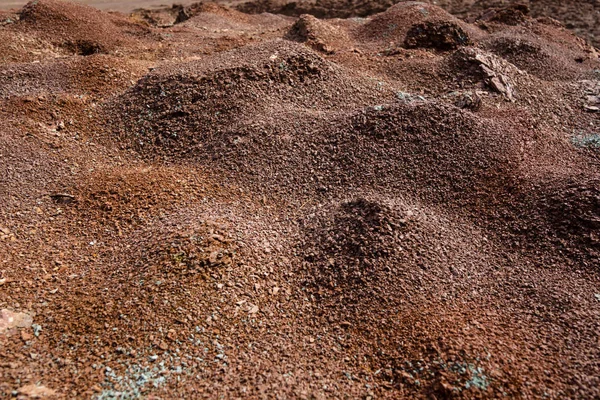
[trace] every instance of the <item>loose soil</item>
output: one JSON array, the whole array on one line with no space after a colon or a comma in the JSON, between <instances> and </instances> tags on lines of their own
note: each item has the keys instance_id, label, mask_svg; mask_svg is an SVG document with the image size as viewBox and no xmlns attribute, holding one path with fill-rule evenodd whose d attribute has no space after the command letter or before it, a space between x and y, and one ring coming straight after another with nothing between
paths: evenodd
<instances>
[{"instance_id":1,"label":"loose soil","mask_svg":"<svg viewBox=\"0 0 600 400\"><path fill-rule=\"evenodd\" d=\"M528 5L431 3L276 3L263 0L242 5L205 3L139 10L129 16L56 0L34 0L19 10L0 14L0 241L0 398L91 398L95 399L178 398L600 398L600 62L596 48L553 18L540 17L541 10L554 10L572 22L578 19L544 1Z\"/></svg>"}]
</instances>

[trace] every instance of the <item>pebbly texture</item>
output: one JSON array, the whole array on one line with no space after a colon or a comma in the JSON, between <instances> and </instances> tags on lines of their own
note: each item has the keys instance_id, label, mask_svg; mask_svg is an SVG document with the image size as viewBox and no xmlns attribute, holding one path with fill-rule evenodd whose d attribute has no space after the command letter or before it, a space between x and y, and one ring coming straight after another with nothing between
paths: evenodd
<instances>
[{"instance_id":1,"label":"pebbly texture","mask_svg":"<svg viewBox=\"0 0 600 400\"><path fill-rule=\"evenodd\" d=\"M336 2L286 5L263 1L232 7L209 3L141 11L128 16L55 0L35 0L0 23L0 198L0 398L467 398L600 398L600 172L600 63L597 50L552 19L531 17L534 7L496 5L467 16L450 3L351 3L344 15Z\"/></svg>"}]
</instances>

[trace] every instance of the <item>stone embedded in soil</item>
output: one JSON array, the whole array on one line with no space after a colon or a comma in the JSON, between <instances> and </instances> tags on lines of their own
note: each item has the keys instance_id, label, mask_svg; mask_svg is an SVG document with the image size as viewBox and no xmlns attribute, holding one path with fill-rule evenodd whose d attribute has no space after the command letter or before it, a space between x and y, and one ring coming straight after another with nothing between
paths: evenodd
<instances>
[{"instance_id":1,"label":"stone embedded in soil","mask_svg":"<svg viewBox=\"0 0 600 400\"><path fill-rule=\"evenodd\" d=\"M523 74L520 70L505 60L492 54L477 48L470 47L458 50L452 57L456 60L461 60L465 71L469 71L469 65L476 67L476 74L482 78L485 85L494 91L503 95L507 100L516 101L516 85L513 77L518 74Z\"/></svg>"},{"instance_id":2,"label":"stone embedded in soil","mask_svg":"<svg viewBox=\"0 0 600 400\"><path fill-rule=\"evenodd\" d=\"M482 102L480 95L475 92L470 93L462 93L457 96L455 103L456 106L463 109L468 109L473 111L477 111L481 108Z\"/></svg>"},{"instance_id":3,"label":"stone embedded in soil","mask_svg":"<svg viewBox=\"0 0 600 400\"><path fill-rule=\"evenodd\" d=\"M0 310L0 334L10 329L17 328L28 328L32 326L33 320L32 316L28 314L20 312L14 312L7 309Z\"/></svg>"},{"instance_id":4,"label":"stone embedded in soil","mask_svg":"<svg viewBox=\"0 0 600 400\"><path fill-rule=\"evenodd\" d=\"M456 22L436 22L429 21L413 25L408 32L405 41L406 48L434 48L440 50L452 50L471 43L469 36Z\"/></svg>"}]
</instances>

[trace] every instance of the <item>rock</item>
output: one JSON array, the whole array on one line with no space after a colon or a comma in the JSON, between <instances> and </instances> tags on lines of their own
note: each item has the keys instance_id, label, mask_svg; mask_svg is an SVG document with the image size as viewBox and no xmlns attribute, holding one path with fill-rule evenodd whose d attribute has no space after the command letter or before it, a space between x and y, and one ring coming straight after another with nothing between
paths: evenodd
<instances>
[{"instance_id":1,"label":"rock","mask_svg":"<svg viewBox=\"0 0 600 400\"><path fill-rule=\"evenodd\" d=\"M405 46L408 48L432 48L444 51L456 49L460 46L464 46L471 43L469 36L457 23L451 22L433 22L430 21L413 25L407 33L405 40Z\"/></svg>"},{"instance_id":2,"label":"rock","mask_svg":"<svg viewBox=\"0 0 600 400\"><path fill-rule=\"evenodd\" d=\"M6 309L0 310L0 334L10 329L15 328L28 328L32 326L33 321L33 317L25 313L15 312Z\"/></svg>"},{"instance_id":3,"label":"rock","mask_svg":"<svg viewBox=\"0 0 600 400\"><path fill-rule=\"evenodd\" d=\"M60 204L68 204L72 203L75 199L75 196L65 193L56 193L49 196L54 200L54 201Z\"/></svg>"},{"instance_id":4,"label":"rock","mask_svg":"<svg viewBox=\"0 0 600 400\"><path fill-rule=\"evenodd\" d=\"M41 398L55 395L56 391L47 387L39 385L39 386L34 384L30 384L22 387L17 390L18 394L30 397L31 398Z\"/></svg>"},{"instance_id":5,"label":"rock","mask_svg":"<svg viewBox=\"0 0 600 400\"><path fill-rule=\"evenodd\" d=\"M455 105L462 109L470 109L468 110L476 111L480 109L482 104L482 100L480 96L475 92L471 93L462 93L456 100Z\"/></svg>"},{"instance_id":6,"label":"rock","mask_svg":"<svg viewBox=\"0 0 600 400\"><path fill-rule=\"evenodd\" d=\"M163 350L164 351L168 350L169 347L166 342L162 341L158 344L159 349Z\"/></svg>"},{"instance_id":7,"label":"rock","mask_svg":"<svg viewBox=\"0 0 600 400\"><path fill-rule=\"evenodd\" d=\"M485 85L492 90L503 95L508 100L512 102L516 101L516 92L513 77L523 72L508 62L490 53L474 48L464 48L455 53L455 57L462 59L467 62L463 67L468 69L467 65L474 65L478 70L477 75L481 76Z\"/></svg>"},{"instance_id":8,"label":"rock","mask_svg":"<svg viewBox=\"0 0 600 400\"><path fill-rule=\"evenodd\" d=\"M209 256L209 263L213 266L217 265L218 263L220 254L219 251L212 251Z\"/></svg>"},{"instance_id":9,"label":"rock","mask_svg":"<svg viewBox=\"0 0 600 400\"><path fill-rule=\"evenodd\" d=\"M102 387L100 385L96 384L91 387L91 390L96 393L102 392Z\"/></svg>"},{"instance_id":10,"label":"rock","mask_svg":"<svg viewBox=\"0 0 600 400\"><path fill-rule=\"evenodd\" d=\"M40 325L36 324L32 324L31 326L33 329L34 335L38 338L42 330L42 327Z\"/></svg>"},{"instance_id":11,"label":"rock","mask_svg":"<svg viewBox=\"0 0 600 400\"><path fill-rule=\"evenodd\" d=\"M33 335L25 330L22 330L21 333L21 339L26 342L31 340L33 339Z\"/></svg>"},{"instance_id":12,"label":"rock","mask_svg":"<svg viewBox=\"0 0 600 400\"><path fill-rule=\"evenodd\" d=\"M583 107L586 111L591 112L600 112L600 81L585 80L580 82L582 84L584 91L584 102Z\"/></svg>"},{"instance_id":13,"label":"rock","mask_svg":"<svg viewBox=\"0 0 600 400\"><path fill-rule=\"evenodd\" d=\"M176 341L177 337L176 331L174 329L170 329L167 334L167 338L172 341Z\"/></svg>"}]
</instances>

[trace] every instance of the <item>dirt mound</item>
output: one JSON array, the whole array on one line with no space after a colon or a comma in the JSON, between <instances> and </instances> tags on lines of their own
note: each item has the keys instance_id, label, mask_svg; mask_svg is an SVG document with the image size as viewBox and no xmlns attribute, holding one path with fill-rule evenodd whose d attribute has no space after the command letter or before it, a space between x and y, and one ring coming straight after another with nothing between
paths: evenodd
<instances>
[{"instance_id":1,"label":"dirt mound","mask_svg":"<svg viewBox=\"0 0 600 400\"><path fill-rule=\"evenodd\" d=\"M138 39L148 35L149 31L141 25L133 23L122 17L109 14L88 6L55 0L34 0L27 4L19 13L20 18L16 28L34 32L40 37L49 41L76 54L88 56L93 54L114 52L118 47L133 47Z\"/></svg>"},{"instance_id":2,"label":"dirt mound","mask_svg":"<svg viewBox=\"0 0 600 400\"><path fill-rule=\"evenodd\" d=\"M516 4L505 7L492 7L487 9L481 14L474 18L468 19L473 22L477 21L501 23L507 25L518 25L527 21L527 17L530 12L530 8L525 4Z\"/></svg>"},{"instance_id":3,"label":"dirt mound","mask_svg":"<svg viewBox=\"0 0 600 400\"><path fill-rule=\"evenodd\" d=\"M386 107L381 110L369 109L352 116L342 149L347 151L356 169L352 173L356 178L373 174L370 185L399 186L412 182L421 182L419 186L423 189L422 196L430 201L467 201L473 193L480 201L486 192L490 193L507 184L519 164L517 151L522 133L506 131L499 134L492 121L480 119L453 106L418 101ZM403 165L400 170L394 165Z\"/></svg>"},{"instance_id":4,"label":"dirt mound","mask_svg":"<svg viewBox=\"0 0 600 400\"><path fill-rule=\"evenodd\" d=\"M350 40L347 33L340 28L307 14L303 14L297 20L287 33L286 38L303 43L318 51L326 53L333 53L337 50L343 49L345 44Z\"/></svg>"},{"instance_id":5,"label":"dirt mound","mask_svg":"<svg viewBox=\"0 0 600 400\"><path fill-rule=\"evenodd\" d=\"M449 1L439 2L439 5L453 14L471 21L481 20L485 22L500 23L508 25L517 25L526 22L529 16L542 22L557 26L563 25L575 32L580 36L597 45L599 37L598 23L599 19L598 14L599 5L593 1L573 1L573 0L558 2L551 0L536 1L524 0L516 0L514 1Z\"/></svg>"},{"instance_id":6,"label":"dirt mound","mask_svg":"<svg viewBox=\"0 0 600 400\"><path fill-rule=\"evenodd\" d=\"M198 14L203 13L219 14L223 16L228 16L236 14L234 10L221 6L215 3L197 2L186 6L179 4L174 4L170 7L163 7L148 9L143 8L134 10L131 15L135 19L139 19L145 21L150 24L159 27L168 27L185 22Z\"/></svg>"},{"instance_id":7,"label":"dirt mound","mask_svg":"<svg viewBox=\"0 0 600 400\"><path fill-rule=\"evenodd\" d=\"M14 30L0 28L0 65L11 63L42 61L49 58L52 59L69 54L69 52L53 45L50 41L24 34Z\"/></svg>"},{"instance_id":8,"label":"dirt mound","mask_svg":"<svg viewBox=\"0 0 600 400\"><path fill-rule=\"evenodd\" d=\"M358 319L369 318L368 310L381 307L378 313L387 314L405 302L417 304L426 300L423 291L433 294L445 291L454 292L464 290L467 276L479 273L487 268L486 263L475 254L474 246L482 246L483 242L467 244L457 225L445 216L398 198L378 199L360 197L352 200L333 203L322 208L301 222L304 236L300 239L299 248L304 257L303 267L307 269L305 285L327 304L335 307L331 311L336 318L341 317L336 313L342 309L353 312ZM469 253L474 256L468 268L459 267L459 259Z\"/></svg>"},{"instance_id":9,"label":"dirt mound","mask_svg":"<svg viewBox=\"0 0 600 400\"><path fill-rule=\"evenodd\" d=\"M523 70L535 75L541 79L572 79L582 75L588 68L581 65L584 61L591 59L590 54L583 51L577 51L576 48L553 44L539 36L513 34L507 36L497 35L485 44L485 48L510 62Z\"/></svg>"},{"instance_id":10,"label":"dirt mound","mask_svg":"<svg viewBox=\"0 0 600 400\"><path fill-rule=\"evenodd\" d=\"M392 44L399 45L406 44L410 46L435 40L437 35L450 36L449 40L457 43L454 44L467 44L469 36L474 40L479 36L477 29L462 22L439 7L419 2L400 2L384 12L373 16L367 23L357 29L356 35L359 40L367 42L378 42L388 45ZM419 35L423 34L424 38L418 39ZM441 45L444 49L448 44Z\"/></svg>"},{"instance_id":11,"label":"dirt mound","mask_svg":"<svg viewBox=\"0 0 600 400\"><path fill-rule=\"evenodd\" d=\"M331 295L355 299L370 295L385 297L387 302L412 299L419 302L419 288L427 282L428 290L435 290L433 280L447 280L452 274L456 289L462 285L457 276L461 274L454 266L452 259L462 235L454 232L455 227L446 216L434 214L422 207L400 199L369 199L361 197L341 202L323 208L303 221L304 238L301 242L302 252L305 256L305 265L311 269L309 283L322 295L324 290L330 290ZM449 244L446 239L453 235L458 243ZM369 301L362 300L363 306L370 307ZM466 252L471 251L468 245L462 243Z\"/></svg>"},{"instance_id":12,"label":"dirt mound","mask_svg":"<svg viewBox=\"0 0 600 400\"><path fill-rule=\"evenodd\" d=\"M247 47L242 51L235 51L219 54L209 59L176 65L156 71L142 80L114 104L123 116L115 122L124 137L134 140L134 146L148 149L173 148L168 150L171 155L202 151L202 144L217 137L207 134L210 126L218 131L248 130L245 124L260 115L268 118L269 108L286 104L301 108L311 109L321 104L327 108L350 108L373 97L366 88L361 88L361 79L352 80L342 68L321 58L318 54L301 45L280 40ZM164 100L177 97L176 104ZM365 98L356 97L361 93Z\"/></svg>"},{"instance_id":13,"label":"dirt mound","mask_svg":"<svg viewBox=\"0 0 600 400\"><path fill-rule=\"evenodd\" d=\"M408 48L434 48L440 50L451 50L470 44L470 40L467 33L456 23L446 22L437 23L433 22L428 22L413 25L407 33L404 44Z\"/></svg>"},{"instance_id":14,"label":"dirt mound","mask_svg":"<svg viewBox=\"0 0 600 400\"><path fill-rule=\"evenodd\" d=\"M568 180L552 181L546 188L546 194L541 198L539 209L545 211L544 215L550 224L550 232L543 232L549 236L555 236L561 239L566 251L576 254L584 259L597 260L600 256L600 237L597 232L600 227L600 178L596 176L576 176Z\"/></svg>"},{"instance_id":15,"label":"dirt mound","mask_svg":"<svg viewBox=\"0 0 600 400\"><path fill-rule=\"evenodd\" d=\"M0 239L0 309L29 315L31 324L0 333L0 399L42 390L62 398L482 398L600 398L598 331L600 202L598 108L600 104L600 70L596 51L551 19L530 19L524 7L506 7L497 2L439 1L441 7L478 10L473 24L453 17L440 7L407 1L383 11L383 2L325 0L290 3L257 2L293 14L303 10L337 16L384 11L371 17L321 20L313 16L251 15L219 5L200 3L129 17L51 0L27 4L18 21L13 13L0 14Z\"/></svg>"},{"instance_id":16,"label":"dirt mound","mask_svg":"<svg viewBox=\"0 0 600 400\"><path fill-rule=\"evenodd\" d=\"M599 40L598 5L592 1L579 2L571 0L557 4L554 0L536 1L521 0L507 1L470 1L443 0L443 1L427 1L462 19L479 24L487 29L489 24L519 25L528 21L530 16L541 22L558 26L562 24L593 43L598 47ZM338 18L365 17L382 12L395 4L406 2L395 0L379 0L370 2L356 1L324 0L302 0L296 1L274 0L256 0L239 4L236 8L245 13L256 14L268 12L285 15L296 16L303 14L310 14L320 18Z\"/></svg>"},{"instance_id":17,"label":"dirt mound","mask_svg":"<svg viewBox=\"0 0 600 400\"><path fill-rule=\"evenodd\" d=\"M351 287L377 278L378 269L382 268L380 259L384 259L383 265L391 259L396 257L398 251L402 251L402 239L407 230L407 217L412 216L413 212L397 213L386 205L360 198L356 200L343 203L316 228L309 229L307 242L314 246L310 249L306 249L302 251L307 255L307 261L316 264L315 270L320 286L335 287Z\"/></svg>"},{"instance_id":18,"label":"dirt mound","mask_svg":"<svg viewBox=\"0 0 600 400\"><path fill-rule=\"evenodd\" d=\"M0 88L0 97L19 96L25 96L54 95L68 93L80 95L91 95L105 91L112 91L119 92L132 85L132 82L145 73L148 65L143 62L137 62L133 60L125 60L107 55L98 54L91 56L65 60L63 59L32 64L10 64L0 68L0 76L6 79L10 83Z\"/></svg>"},{"instance_id":19,"label":"dirt mound","mask_svg":"<svg viewBox=\"0 0 600 400\"><path fill-rule=\"evenodd\" d=\"M484 397L504 391L509 381L511 393L519 393L523 385L513 366L503 365L499 354L517 356L495 338L498 320L475 312L486 321L487 331L470 330L462 315L469 306L449 300L465 296L484 280L493 261L481 256L481 248L486 246L485 240L470 241L464 233L473 229L427 209L396 198L387 200L360 198L323 207L303 222L305 236L300 243L300 250L305 256L305 291L316 298L315 315L330 324L339 324L344 345L352 348L368 367L379 371L373 380L407 392L417 385L422 392L437 396L461 394L468 397Z\"/></svg>"},{"instance_id":20,"label":"dirt mound","mask_svg":"<svg viewBox=\"0 0 600 400\"><path fill-rule=\"evenodd\" d=\"M144 109L152 109L154 114L131 120L120 135L128 141L140 140L131 144L146 157L159 153L168 158L187 158L216 166L232 177L242 175L244 184L258 184L268 191L322 193L344 191L348 187L379 187L386 191L394 191L413 181L422 183L415 190L430 201L469 203L482 200L485 193L492 193L509 182L520 163L519 149L524 133L504 129L502 135L492 120L483 121L453 106L420 101L401 102L391 105L372 106L357 112L335 112L333 121L327 114L306 124L297 121L293 114L281 112L273 114L277 108L270 108L271 115L266 115L267 105L290 101L289 98L269 97L278 92L273 84L263 97L264 103L255 98L253 107L219 108L221 104L235 107L246 86L255 90L264 84L259 80L238 80L239 88L235 99L225 97L228 103L198 102L178 110L168 110L155 114L165 102L149 107L138 101L144 98L138 95L131 98ZM329 86L334 80L333 75L328 78L314 77L295 88L308 88L322 94L340 85ZM299 97L294 103L295 115L312 115ZM212 135L202 134L208 125L222 127ZM178 80L175 87L180 99L186 99L180 89L182 80ZM275 169L278 174L268 177L259 171ZM308 164L303 149L313 149L311 159ZM262 117L253 124L244 123L252 115ZM152 102L170 96L166 86L159 86L166 93ZM341 101L357 92L339 93ZM190 95L197 96L199 91L191 85ZM401 170L394 165L405 165ZM201 93L210 94L205 88ZM291 68L285 73L293 73Z\"/></svg>"},{"instance_id":21,"label":"dirt mound","mask_svg":"<svg viewBox=\"0 0 600 400\"><path fill-rule=\"evenodd\" d=\"M254 31L267 30L276 30L286 28L290 25L288 19L280 16L267 14L263 15L248 15L233 9L222 6L215 3L199 3L194 6L190 12L189 17L182 21L184 26L193 26L219 33L231 35L232 31L247 34Z\"/></svg>"},{"instance_id":22,"label":"dirt mound","mask_svg":"<svg viewBox=\"0 0 600 400\"><path fill-rule=\"evenodd\" d=\"M292 16L299 16L303 14L309 14L319 18L340 18L363 17L384 11L397 1L391 0L379 0L375 1L353 0L348 0L341 2L337 0L303 0L291 2L283 0L254 0L252 1L244 2L236 6L239 11L250 14L271 13Z\"/></svg>"}]
</instances>

